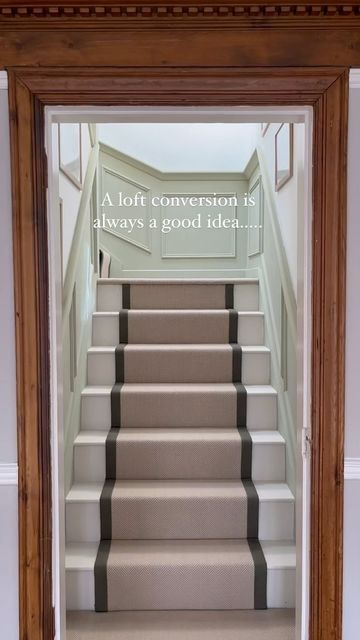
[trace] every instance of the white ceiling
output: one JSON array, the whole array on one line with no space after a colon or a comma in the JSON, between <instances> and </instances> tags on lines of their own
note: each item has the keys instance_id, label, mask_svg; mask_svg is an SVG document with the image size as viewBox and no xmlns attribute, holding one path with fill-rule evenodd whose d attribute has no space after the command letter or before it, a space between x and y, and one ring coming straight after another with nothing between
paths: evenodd
<instances>
[{"instance_id":1,"label":"white ceiling","mask_svg":"<svg viewBox=\"0 0 360 640\"><path fill-rule=\"evenodd\" d=\"M174 172L242 172L245 168L255 148L260 129L260 124L250 123L144 123L106 124L97 124L100 141L128 155L161 171Z\"/></svg>"}]
</instances>

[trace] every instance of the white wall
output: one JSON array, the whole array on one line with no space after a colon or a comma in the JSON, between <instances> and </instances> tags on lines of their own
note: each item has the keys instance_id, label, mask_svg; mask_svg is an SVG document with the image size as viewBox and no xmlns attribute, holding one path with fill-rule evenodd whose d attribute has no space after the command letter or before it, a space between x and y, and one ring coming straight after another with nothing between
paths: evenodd
<instances>
[{"instance_id":1,"label":"white wall","mask_svg":"<svg viewBox=\"0 0 360 640\"><path fill-rule=\"evenodd\" d=\"M293 171L293 176L277 193L275 190L274 178L275 174L275 135L279 128L279 123L270 125L264 136L259 138L259 145L262 155L267 167L267 172L272 181L274 200L277 212L280 229L284 246L288 261L293 288L296 296L297 284L297 241L298 235L297 222L300 214L303 210L303 206L304 146L305 138L304 124L297 123L293 125L294 129L294 137L293 156L294 160ZM294 203L297 204L294 211Z\"/></svg>"},{"instance_id":2,"label":"white wall","mask_svg":"<svg viewBox=\"0 0 360 640\"><path fill-rule=\"evenodd\" d=\"M360 620L359 596L360 592L360 546L359 541L360 519L360 417L358 400L360 385L360 341L359 337L360 317L360 292L359 285L360 263L360 217L359 213L360 189L360 70L351 75L351 85L356 83L358 87L350 88L349 123L348 175L348 218L347 241L347 308L346 331L346 383L345 406L345 464L344 555L344 583L343 640L353 640L359 636Z\"/></svg>"},{"instance_id":3,"label":"white wall","mask_svg":"<svg viewBox=\"0 0 360 640\"><path fill-rule=\"evenodd\" d=\"M98 133L100 141L159 170L171 172L179 171L192 172L243 172L255 148L259 125L250 123L239 124L225 123L157 123L128 123L126 124L98 124Z\"/></svg>"},{"instance_id":4,"label":"white wall","mask_svg":"<svg viewBox=\"0 0 360 640\"><path fill-rule=\"evenodd\" d=\"M8 111L8 96L6 87L6 74L0 72L0 134L1 146L0 179L1 224L0 243L0 359L0 411L1 417L0 440L0 564L0 606L1 636L9 640L16 640L18 636L18 530L17 475L17 446L16 413L15 357L13 279L12 228Z\"/></svg>"}]
</instances>

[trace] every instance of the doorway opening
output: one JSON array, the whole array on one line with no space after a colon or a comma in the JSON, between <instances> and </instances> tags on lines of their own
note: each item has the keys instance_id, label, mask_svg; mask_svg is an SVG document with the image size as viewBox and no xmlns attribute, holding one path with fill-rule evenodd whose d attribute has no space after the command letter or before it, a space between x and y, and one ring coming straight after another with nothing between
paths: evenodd
<instances>
[{"instance_id":1,"label":"doorway opening","mask_svg":"<svg viewBox=\"0 0 360 640\"><path fill-rule=\"evenodd\" d=\"M154 634L161 629L169 637L185 627L194 639L201 624L221 629L266 637L306 640L308 624L309 493L311 258L311 171L312 109L288 108L175 109L47 109L46 130L50 180L48 207L52 349L52 417L54 525L54 584L58 638L88 637L93 629L106 640L114 630Z\"/></svg>"}]
</instances>

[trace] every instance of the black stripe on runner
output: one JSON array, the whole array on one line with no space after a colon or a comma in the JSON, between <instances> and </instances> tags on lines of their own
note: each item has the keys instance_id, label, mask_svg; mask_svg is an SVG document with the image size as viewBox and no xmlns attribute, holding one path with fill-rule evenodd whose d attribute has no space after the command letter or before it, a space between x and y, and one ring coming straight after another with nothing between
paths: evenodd
<instances>
[{"instance_id":1,"label":"black stripe on runner","mask_svg":"<svg viewBox=\"0 0 360 640\"><path fill-rule=\"evenodd\" d=\"M100 514L101 536L101 540L108 540L112 539L112 517L111 502L112 494L115 483L115 478L111 479L106 479L103 488L100 499Z\"/></svg>"},{"instance_id":2,"label":"black stripe on runner","mask_svg":"<svg viewBox=\"0 0 360 640\"><path fill-rule=\"evenodd\" d=\"M246 389L244 385L240 383L233 383L236 389L237 395L237 428L246 428L247 422L247 394Z\"/></svg>"},{"instance_id":3,"label":"black stripe on runner","mask_svg":"<svg viewBox=\"0 0 360 640\"><path fill-rule=\"evenodd\" d=\"M111 428L108 434L106 441L106 479L113 480L111 479L116 479L116 443L119 432L119 428Z\"/></svg>"},{"instance_id":4,"label":"black stripe on runner","mask_svg":"<svg viewBox=\"0 0 360 640\"><path fill-rule=\"evenodd\" d=\"M233 383L236 389L237 399L236 398L237 405L236 409L237 413L237 426L241 439L241 479L251 478L252 472L252 440L246 426L247 418L247 393L243 384L239 383Z\"/></svg>"},{"instance_id":5,"label":"black stripe on runner","mask_svg":"<svg viewBox=\"0 0 360 640\"><path fill-rule=\"evenodd\" d=\"M250 479L252 472L252 440L250 435L246 427L238 427L239 432L241 440L241 479Z\"/></svg>"},{"instance_id":6,"label":"black stripe on runner","mask_svg":"<svg viewBox=\"0 0 360 640\"><path fill-rule=\"evenodd\" d=\"M258 539L259 525L259 500L257 492L252 480L249 478L242 480L247 496L247 539Z\"/></svg>"},{"instance_id":7,"label":"black stripe on runner","mask_svg":"<svg viewBox=\"0 0 360 640\"><path fill-rule=\"evenodd\" d=\"M123 284L122 287L122 308L125 309L130 309L130 284Z\"/></svg>"},{"instance_id":8,"label":"black stripe on runner","mask_svg":"<svg viewBox=\"0 0 360 640\"><path fill-rule=\"evenodd\" d=\"M235 309L230 309L229 312L229 344L233 344L238 342L238 313Z\"/></svg>"},{"instance_id":9,"label":"black stripe on runner","mask_svg":"<svg viewBox=\"0 0 360 640\"><path fill-rule=\"evenodd\" d=\"M258 539L249 539L248 542L254 564L255 577L254 582L254 609L267 609L267 566L264 554L260 543Z\"/></svg>"},{"instance_id":10,"label":"black stripe on runner","mask_svg":"<svg viewBox=\"0 0 360 640\"><path fill-rule=\"evenodd\" d=\"M128 342L128 310L124 309L123 309L119 311L119 343L122 344L127 344Z\"/></svg>"},{"instance_id":11,"label":"black stripe on runner","mask_svg":"<svg viewBox=\"0 0 360 640\"><path fill-rule=\"evenodd\" d=\"M234 285L232 284L225 284L225 308L228 309L233 309L234 305Z\"/></svg>"},{"instance_id":12,"label":"black stripe on runner","mask_svg":"<svg viewBox=\"0 0 360 640\"><path fill-rule=\"evenodd\" d=\"M125 353L125 348L124 344L118 344L115 349L115 383L125 382L124 374L125 375L124 365Z\"/></svg>"},{"instance_id":13,"label":"black stripe on runner","mask_svg":"<svg viewBox=\"0 0 360 640\"><path fill-rule=\"evenodd\" d=\"M100 612L108 612L108 595L107 572L107 565L111 544L111 540L102 540L100 542L94 568L95 594L95 611Z\"/></svg>"},{"instance_id":14,"label":"black stripe on runner","mask_svg":"<svg viewBox=\"0 0 360 640\"><path fill-rule=\"evenodd\" d=\"M95 611L100 612L104 612L108 611L108 594L107 571L107 564L111 546L112 532L112 515L111 504L112 494L116 479L116 443L118 434L121 427L121 391L124 375L124 346L118 345L115 351L116 382L112 388L110 400L111 404L111 428L108 433L105 446L106 477L100 498L100 518L101 540L99 546L94 568L95 594Z\"/></svg>"},{"instance_id":15,"label":"black stripe on runner","mask_svg":"<svg viewBox=\"0 0 360 640\"><path fill-rule=\"evenodd\" d=\"M232 350L232 378L233 382L241 382L242 378L242 350L241 345L233 343L231 344Z\"/></svg>"},{"instance_id":16,"label":"black stripe on runner","mask_svg":"<svg viewBox=\"0 0 360 640\"><path fill-rule=\"evenodd\" d=\"M111 427L120 429L121 425L121 393L122 383L116 382L113 386L111 392Z\"/></svg>"}]
</instances>

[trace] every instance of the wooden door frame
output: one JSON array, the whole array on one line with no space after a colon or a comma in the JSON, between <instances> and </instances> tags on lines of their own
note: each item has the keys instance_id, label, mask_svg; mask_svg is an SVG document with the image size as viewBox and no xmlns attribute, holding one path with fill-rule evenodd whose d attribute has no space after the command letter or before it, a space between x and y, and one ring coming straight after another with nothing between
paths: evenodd
<instances>
[{"instance_id":1,"label":"wooden door frame","mask_svg":"<svg viewBox=\"0 0 360 640\"><path fill-rule=\"evenodd\" d=\"M20 569L20 639L27 640L49 640L53 633L52 590L52 539L49 369L48 262L46 191L46 159L44 149L44 107L48 105L78 105L217 106L242 105L263 106L312 105L314 117L312 332L312 440L311 499L310 640L340 640L342 624L343 450L344 428L344 355L346 234L346 160L348 69L338 68L168 69L160 68L49 69L11 68L9 73L14 239L19 469Z\"/></svg>"}]
</instances>

